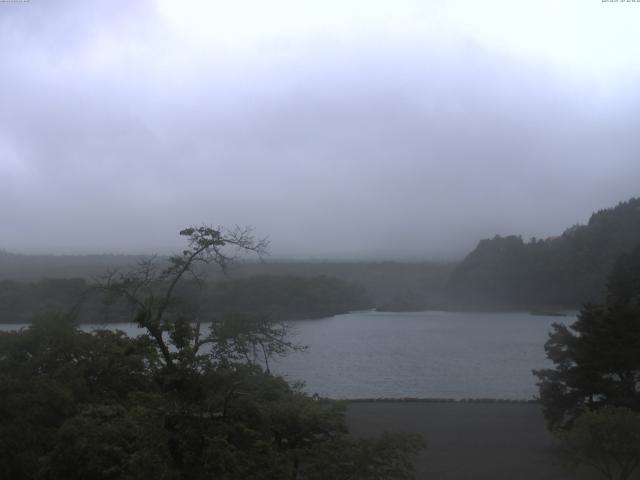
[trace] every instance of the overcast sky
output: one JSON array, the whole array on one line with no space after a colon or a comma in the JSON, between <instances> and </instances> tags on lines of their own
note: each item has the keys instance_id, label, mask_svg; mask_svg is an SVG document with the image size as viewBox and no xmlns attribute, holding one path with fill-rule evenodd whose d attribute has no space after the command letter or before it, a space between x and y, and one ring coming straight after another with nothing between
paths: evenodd
<instances>
[{"instance_id":1,"label":"overcast sky","mask_svg":"<svg viewBox=\"0 0 640 480\"><path fill-rule=\"evenodd\" d=\"M558 234L574 223L586 222L591 212L640 194L640 2L613 3L596 0L476 1L220 0L94 1L32 0L26 3L0 3L0 249L17 252L85 253L170 251L181 246L176 231L190 224L253 225L258 235L269 235L273 257L424 259L459 258L481 238L510 233L541 237Z\"/></svg>"}]
</instances>

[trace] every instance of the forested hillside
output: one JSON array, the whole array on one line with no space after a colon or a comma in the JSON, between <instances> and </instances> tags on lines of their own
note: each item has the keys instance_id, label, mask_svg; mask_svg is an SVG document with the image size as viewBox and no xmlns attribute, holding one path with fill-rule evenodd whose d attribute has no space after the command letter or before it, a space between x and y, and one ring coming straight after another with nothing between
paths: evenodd
<instances>
[{"instance_id":1,"label":"forested hillside","mask_svg":"<svg viewBox=\"0 0 640 480\"><path fill-rule=\"evenodd\" d=\"M576 225L566 230L561 236L544 239L532 239L526 243L520 236L497 237L480 241L478 245L453 271L447 287L447 302L450 308L473 309L501 309L578 308L582 303L602 300L607 276L618 256L631 251L636 244L640 243L640 198L633 198L612 208L601 210L593 214L586 225Z\"/></svg>"}]
</instances>

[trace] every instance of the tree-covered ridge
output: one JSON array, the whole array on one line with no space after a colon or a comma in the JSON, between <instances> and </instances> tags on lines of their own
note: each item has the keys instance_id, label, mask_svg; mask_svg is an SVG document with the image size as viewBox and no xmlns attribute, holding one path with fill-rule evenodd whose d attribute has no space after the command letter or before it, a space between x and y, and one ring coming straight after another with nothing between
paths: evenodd
<instances>
[{"instance_id":1,"label":"tree-covered ridge","mask_svg":"<svg viewBox=\"0 0 640 480\"><path fill-rule=\"evenodd\" d=\"M534 238L526 242L519 236L496 237L480 241L478 245L453 271L447 287L447 301L451 308L513 309L558 308L576 308L585 302L601 300L605 289L606 279L615 261L620 255L630 252L636 244L640 243L640 198L633 198L612 208L601 210L593 214L586 225L576 225L566 230L562 235L541 240Z\"/></svg>"}]
</instances>

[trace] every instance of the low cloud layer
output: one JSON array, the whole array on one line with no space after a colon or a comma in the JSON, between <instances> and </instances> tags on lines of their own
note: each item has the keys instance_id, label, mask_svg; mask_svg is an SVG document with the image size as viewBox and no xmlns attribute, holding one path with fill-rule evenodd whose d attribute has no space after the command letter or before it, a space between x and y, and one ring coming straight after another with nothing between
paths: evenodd
<instances>
[{"instance_id":1,"label":"low cloud layer","mask_svg":"<svg viewBox=\"0 0 640 480\"><path fill-rule=\"evenodd\" d=\"M481 28L453 29L472 17L441 10L416 11L419 3L402 3L407 18L387 19L378 6L360 15L328 4L317 20L303 9L284 19L250 2L240 11L229 2L227 11L209 11L204 3L193 2L187 14L164 2L96 2L33 2L0 6L0 65L4 79L0 95L0 249L24 252L129 252L168 251L180 246L176 231L189 224L253 225L259 235L270 235L272 256L314 258L455 258L463 255L482 237L511 233L540 237L558 234L573 223L586 220L592 211L639 194L640 158L638 68L630 59L634 50L607 55L591 46L593 54L562 43L532 50L526 31L520 36L504 26L503 35L512 35L517 48L502 47ZM608 34L622 19L600 12ZM218 34L206 29L206 15L215 15ZM252 12L276 23L262 28ZM405 23L423 14L429 24ZM640 5L625 16L639 16ZM636 35L618 27L618 35ZM596 22L596 14L582 23Z\"/></svg>"}]
</instances>

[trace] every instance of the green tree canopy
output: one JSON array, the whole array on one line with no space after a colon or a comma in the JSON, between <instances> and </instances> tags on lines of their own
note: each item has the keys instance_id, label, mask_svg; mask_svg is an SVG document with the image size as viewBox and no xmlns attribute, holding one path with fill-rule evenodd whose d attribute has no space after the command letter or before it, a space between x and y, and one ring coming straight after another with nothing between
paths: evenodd
<instances>
[{"instance_id":1,"label":"green tree canopy","mask_svg":"<svg viewBox=\"0 0 640 480\"><path fill-rule=\"evenodd\" d=\"M598 410L583 412L576 420L571 429L559 431L556 436L560 443L562 455L567 463L573 466L586 465L594 468L609 480L626 480L630 478L640 462L640 413L621 407L606 406Z\"/></svg>"},{"instance_id":2,"label":"green tree canopy","mask_svg":"<svg viewBox=\"0 0 640 480\"><path fill-rule=\"evenodd\" d=\"M606 405L623 406L640 412L640 245L630 254L622 255L617 261L609 278L605 304L584 306L579 313L577 321L570 326L555 324L545 347L548 357L555 363L555 368L535 371L539 381L540 395L548 425L553 428L570 426L579 413Z\"/></svg>"}]
</instances>

